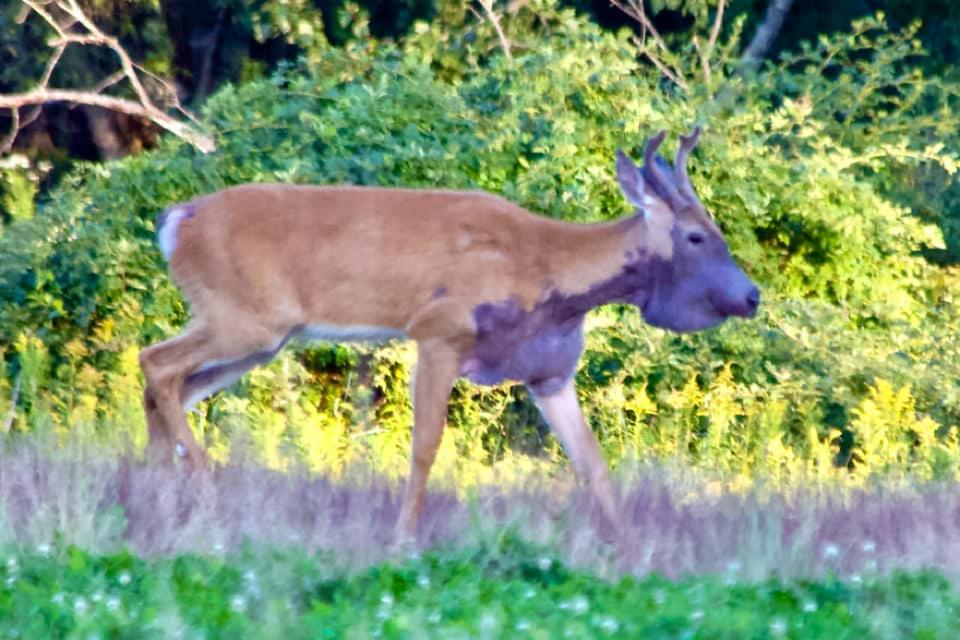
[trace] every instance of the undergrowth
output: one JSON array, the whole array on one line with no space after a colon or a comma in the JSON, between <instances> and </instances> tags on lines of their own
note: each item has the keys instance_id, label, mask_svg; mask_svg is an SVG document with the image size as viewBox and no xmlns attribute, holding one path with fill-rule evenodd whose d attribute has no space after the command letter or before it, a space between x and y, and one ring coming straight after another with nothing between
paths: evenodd
<instances>
[{"instance_id":1,"label":"undergrowth","mask_svg":"<svg viewBox=\"0 0 960 640\"><path fill-rule=\"evenodd\" d=\"M295 549L271 550L248 548L232 555L184 556L146 560L127 553L96 555L71 546L46 546L8 555L0 569L0 633L3 637L226 638L712 638L947 638L960 633L960 596L946 580L932 572L906 573L844 582L832 577L819 581L774 579L746 585L729 576L688 577L672 582L655 575L606 581L570 568L544 548L532 546L507 533L490 544L428 553L356 572L344 572L330 554L311 555Z\"/></svg>"}]
</instances>

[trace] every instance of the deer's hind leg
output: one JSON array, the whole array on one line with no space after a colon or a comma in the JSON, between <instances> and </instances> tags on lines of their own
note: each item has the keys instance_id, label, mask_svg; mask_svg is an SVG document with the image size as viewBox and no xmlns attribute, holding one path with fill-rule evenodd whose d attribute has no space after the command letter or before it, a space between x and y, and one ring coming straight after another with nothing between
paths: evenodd
<instances>
[{"instance_id":1,"label":"deer's hind leg","mask_svg":"<svg viewBox=\"0 0 960 640\"><path fill-rule=\"evenodd\" d=\"M257 340L238 344L225 344L215 339L213 333L205 327L199 326L188 330L179 336L144 349L140 355L140 361L147 383L144 399L149 435L148 454L151 459L170 464L175 453L183 459L190 468L206 467L206 455L192 434L184 414L185 405L196 401L237 380L248 370L273 358L287 340L287 336L277 337L267 332Z\"/></svg>"}]
</instances>

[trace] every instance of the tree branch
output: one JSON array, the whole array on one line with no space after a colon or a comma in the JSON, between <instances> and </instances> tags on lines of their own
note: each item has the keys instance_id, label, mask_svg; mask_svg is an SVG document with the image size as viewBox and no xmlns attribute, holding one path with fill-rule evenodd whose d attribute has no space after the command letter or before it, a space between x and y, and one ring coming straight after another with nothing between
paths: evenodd
<instances>
[{"instance_id":1,"label":"tree branch","mask_svg":"<svg viewBox=\"0 0 960 640\"><path fill-rule=\"evenodd\" d=\"M669 55L671 51L647 15L642 0L626 0L626 4L618 0L610 0L611 4L639 23L642 29L642 38L632 37L633 42L637 45L643 55L665 76L676 84L684 91L688 90L687 84L683 78L682 70L671 67L652 51L646 44L646 35L649 33L653 40L656 48Z\"/></svg>"},{"instance_id":2,"label":"tree branch","mask_svg":"<svg viewBox=\"0 0 960 640\"><path fill-rule=\"evenodd\" d=\"M19 109L17 108L11 108L11 126L10 130L0 143L0 154L4 154L10 152L16 139L21 127Z\"/></svg>"},{"instance_id":3,"label":"tree branch","mask_svg":"<svg viewBox=\"0 0 960 640\"><path fill-rule=\"evenodd\" d=\"M11 111L12 128L0 145L0 153L10 152L20 130L36 118L42 105L49 102L69 102L100 107L120 113L145 118L196 147L205 154L215 149L215 142L198 128L196 118L182 107L175 92L167 83L135 64L117 39L102 32L83 11L76 0L21 0L25 7L24 20L31 11L41 17L57 34L48 43L54 50L37 85L29 91L17 94L0 95L0 109L7 109ZM110 49L119 61L121 69L107 77L91 89L84 90L49 88L51 78L67 47L73 44L84 46L101 46ZM169 115L155 103L141 80L140 73L155 80L169 99L168 103L191 122L183 122ZM105 95L101 92L124 79L129 83L138 100L132 100ZM36 105L26 124L21 121L19 109L29 105ZM59 22L47 8L50 4L67 16L67 21ZM73 30L78 24L84 31L78 32Z\"/></svg>"},{"instance_id":4,"label":"tree branch","mask_svg":"<svg viewBox=\"0 0 960 640\"><path fill-rule=\"evenodd\" d=\"M133 116L142 117L150 120L162 128L192 144L205 153L212 151L216 148L212 138L195 130L185 123L175 119L152 105L146 105L130 100L105 95L89 91L38 88L25 93L0 95L0 109L9 109L14 112L21 106L44 104L54 102L69 102L101 107L113 111Z\"/></svg>"},{"instance_id":5,"label":"tree branch","mask_svg":"<svg viewBox=\"0 0 960 640\"><path fill-rule=\"evenodd\" d=\"M708 56L712 53L718 39L723 19L725 7L725 0L719 0L716 14L707 45L707 52Z\"/></svg>"},{"instance_id":6,"label":"tree branch","mask_svg":"<svg viewBox=\"0 0 960 640\"><path fill-rule=\"evenodd\" d=\"M499 16L494 12L493 5L494 0L478 0L478 1L494 28L500 41L501 47L507 60L512 60L510 44L501 26Z\"/></svg>"},{"instance_id":7,"label":"tree branch","mask_svg":"<svg viewBox=\"0 0 960 640\"><path fill-rule=\"evenodd\" d=\"M688 88L686 83L676 72L672 70L656 56L651 53L645 43L635 36L632 36L631 39L638 48L657 68L662 74L680 87L683 91L687 91Z\"/></svg>"}]
</instances>

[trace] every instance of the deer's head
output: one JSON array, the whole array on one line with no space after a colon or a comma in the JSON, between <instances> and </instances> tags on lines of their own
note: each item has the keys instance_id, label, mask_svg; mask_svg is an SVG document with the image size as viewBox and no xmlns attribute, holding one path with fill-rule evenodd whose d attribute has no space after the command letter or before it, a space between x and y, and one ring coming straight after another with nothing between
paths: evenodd
<instances>
[{"instance_id":1,"label":"deer's head","mask_svg":"<svg viewBox=\"0 0 960 640\"><path fill-rule=\"evenodd\" d=\"M667 134L663 130L646 143L643 168L638 167L618 149L616 163L618 181L625 196L637 208L638 256L642 256L648 270L648 285L630 301L641 308L644 318L649 324L676 331L691 331L713 327L730 316L753 317L759 304L759 290L733 259L720 229L710 217L694 191L686 169L687 157L696 144L700 131L699 126L688 136L682 136L672 169L656 152Z\"/></svg>"}]
</instances>

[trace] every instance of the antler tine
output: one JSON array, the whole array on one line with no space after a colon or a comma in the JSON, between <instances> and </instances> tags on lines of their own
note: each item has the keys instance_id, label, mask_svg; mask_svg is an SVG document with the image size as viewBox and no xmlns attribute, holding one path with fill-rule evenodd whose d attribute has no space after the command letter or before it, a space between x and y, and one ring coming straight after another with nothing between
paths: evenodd
<instances>
[{"instance_id":1,"label":"antler tine","mask_svg":"<svg viewBox=\"0 0 960 640\"><path fill-rule=\"evenodd\" d=\"M656 152L665 139L667 134L666 130L662 130L647 141L644 153L644 162L645 168L656 182L658 182L662 192L667 193L674 191L670 177L663 172L656 160Z\"/></svg>"},{"instance_id":2,"label":"antler tine","mask_svg":"<svg viewBox=\"0 0 960 640\"><path fill-rule=\"evenodd\" d=\"M666 130L661 130L654 136L650 138L647 142L644 153L644 161L647 166L654 164L654 157L657 150L665 139L667 134Z\"/></svg>"},{"instance_id":3,"label":"antler tine","mask_svg":"<svg viewBox=\"0 0 960 640\"><path fill-rule=\"evenodd\" d=\"M691 188L689 177L686 166L687 159L689 154L696 145L701 133L701 128L698 124L688 136L680 135L680 144L677 151L674 163L674 168L677 185L682 189L687 189Z\"/></svg>"}]
</instances>

